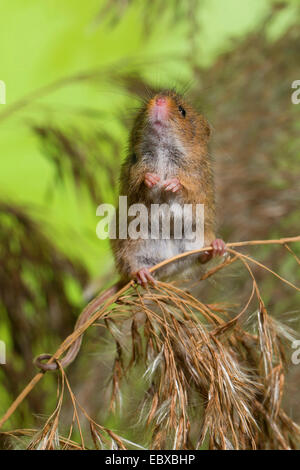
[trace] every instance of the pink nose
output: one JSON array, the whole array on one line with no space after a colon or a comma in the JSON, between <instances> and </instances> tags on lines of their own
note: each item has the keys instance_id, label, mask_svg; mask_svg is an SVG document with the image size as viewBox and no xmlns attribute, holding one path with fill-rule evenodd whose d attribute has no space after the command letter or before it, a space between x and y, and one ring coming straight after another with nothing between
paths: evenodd
<instances>
[{"instance_id":1,"label":"pink nose","mask_svg":"<svg viewBox=\"0 0 300 470\"><path fill-rule=\"evenodd\" d=\"M157 99L156 97L156 105L159 106L164 106L166 103L166 99L162 97L158 97Z\"/></svg>"}]
</instances>

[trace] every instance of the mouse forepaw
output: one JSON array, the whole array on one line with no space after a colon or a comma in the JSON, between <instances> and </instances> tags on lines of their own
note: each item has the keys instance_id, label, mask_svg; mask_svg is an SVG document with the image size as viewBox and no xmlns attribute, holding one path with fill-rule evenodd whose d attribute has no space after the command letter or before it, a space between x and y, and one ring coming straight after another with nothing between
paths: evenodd
<instances>
[{"instance_id":1,"label":"mouse forepaw","mask_svg":"<svg viewBox=\"0 0 300 470\"><path fill-rule=\"evenodd\" d=\"M167 180L163 185L166 191L170 191L174 193L179 191L182 187L182 186L178 178L174 178Z\"/></svg>"},{"instance_id":2,"label":"mouse forepaw","mask_svg":"<svg viewBox=\"0 0 300 470\"><path fill-rule=\"evenodd\" d=\"M145 176L144 181L146 186L150 189L156 185L160 180L160 177L157 175L153 173L146 173Z\"/></svg>"}]
</instances>

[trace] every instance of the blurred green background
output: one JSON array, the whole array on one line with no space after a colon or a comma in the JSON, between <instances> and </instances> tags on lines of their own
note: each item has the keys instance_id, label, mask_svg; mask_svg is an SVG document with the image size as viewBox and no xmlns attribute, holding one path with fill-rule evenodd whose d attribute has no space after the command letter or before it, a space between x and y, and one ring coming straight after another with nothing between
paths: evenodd
<instances>
[{"instance_id":1,"label":"blurred green background","mask_svg":"<svg viewBox=\"0 0 300 470\"><path fill-rule=\"evenodd\" d=\"M126 153L126 144L132 118L147 89L176 86L179 90L187 90L187 98L205 114L213 128L211 152L215 160L219 230L225 240L232 241L299 235L300 107L291 103L291 83L300 78L300 2L263 0L172 0L168 1L106 0L73 1L43 0L2 0L0 22L0 79L6 83L6 105L0 105L0 337L7 345L7 364L0 367L0 416L34 373L32 358L39 353L52 351L72 329L76 316L88 300L116 277L109 245L96 237L96 207L103 202L113 203L116 199L120 163ZM127 430L128 418L117 418L106 412L104 403L108 393L108 380L113 353L106 338L100 340L93 332L79 360L69 368L72 382L82 403L89 403L90 413L99 416L102 421ZM48 373L44 381L15 414L7 427L31 427L52 409L55 402L56 377ZM264 298L274 314L298 324L299 297L270 277L256 272L263 285ZM300 278L296 263L281 250L261 248L254 254L293 282ZM286 405L295 419L300 420L300 412L295 391L300 380L300 372L293 368L288 383ZM245 281L244 273L226 280L230 287L241 299Z\"/></svg>"}]
</instances>

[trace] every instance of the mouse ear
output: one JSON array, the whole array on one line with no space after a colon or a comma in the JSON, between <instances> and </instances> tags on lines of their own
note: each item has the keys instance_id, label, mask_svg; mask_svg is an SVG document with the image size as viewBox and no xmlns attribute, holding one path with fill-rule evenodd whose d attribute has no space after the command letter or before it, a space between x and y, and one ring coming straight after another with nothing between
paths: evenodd
<instances>
[{"instance_id":1,"label":"mouse ear","mask_svg":"<svg viewBox=\"0 0 300 470\"><path fill-rule=\"evenodd\" d=\"M205 132L205 133L207 137L207 139L208 141L211 135L211 128L208 122L206 120L205 130L204 128Z\"/></svg>"},{"instance_id":2,"label":"mouse ear","mask_svg":"<svg viewBox=\"0 0 300 470\"><path fill-rule=\"evenodd\" d=\"M208 141L211 135L211 127L208 122L204 117L205 116L201 116L201 120L202 134L205 140Z\"/></svg>"}]
</instances>

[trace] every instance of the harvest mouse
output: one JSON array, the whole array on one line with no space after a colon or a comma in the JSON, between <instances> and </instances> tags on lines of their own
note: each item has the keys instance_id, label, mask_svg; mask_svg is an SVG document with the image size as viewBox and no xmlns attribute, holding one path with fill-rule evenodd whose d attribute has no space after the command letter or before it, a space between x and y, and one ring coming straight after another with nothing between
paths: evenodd
<instances>
[{"instance_id":1,"label":"harvest mouse","mask_svg":"<svg viewBox=\"0 0 300 470\"><path fill-rule=\"evenodd\" d=\"M210 135L210 128L205 118L196 111L176 92L167 90L154 95L141 109L136 118L130 135L128 155L122 167L120 193L128 197L128 205L140 203L149 208L149 219L151 215L150 206L154 204L167 204L170 208L173 219L176 219L176 210L186 204L204 204L204 238L202 246L197 246L187 238L177 239L171 234L170 239L152 239L150 231L148 239L117 238L111 242L117 268L124 282L133 277L141 284L155 281L148 269L166 259L187 251L205 246L211 245L212 250L195 258L190 256L182 262L173 264L157 272L156 277L170 279L176 270L182 274L193 266L207 261L217 255L223 255L225 251L225 243L215 237L215 211L213 169L207 147ZM194 213L192 223L196 222Z\"/></svg>"}]
</instances>

